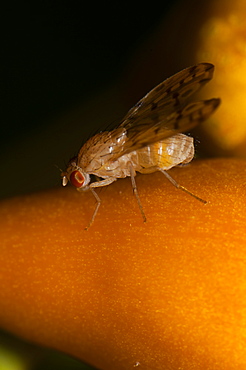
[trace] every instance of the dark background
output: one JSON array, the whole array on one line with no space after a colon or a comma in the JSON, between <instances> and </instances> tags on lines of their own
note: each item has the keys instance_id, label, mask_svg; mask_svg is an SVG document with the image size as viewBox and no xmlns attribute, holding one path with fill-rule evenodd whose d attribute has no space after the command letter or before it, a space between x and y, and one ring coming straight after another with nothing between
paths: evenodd
<instances>
[{"instance_id":1,"label":"dark background","mask_svg":"<svg viewBox=\"0 0 246 370\"><path fill-rule=\"evenodd\" d=\"M95 90L105 86L119 74L129 56L138 45L153 29L170 6L169 1L165 0L158 4L158 12L155 6L140 6L136 2L130 5L124 2L104 3L64 1L58 2L51 1L33 2L33 4L17 3L8 10L5 22L5 31L2 37L2 69L4 81L3 100L4 115L1 136L1 144L14 135L23 135L47 117L67 108L89 95L93 94Z\"/></svg>"},{"instance_id":2,"label":"dark background","mask_svg":"<svg viewBox=\"0 0 246 370\"><path fill-rule=\"evenodd\" d=\"M168 13L178 1L163 0L157 3L123 2L104 2L62 1L58 2L50 1L35 2L31 4L19 2L9 3L9 8L2 10L3 30L1 37L1 78L0 164L1 173L0 197L3 198L58 185L60 181L60 172L55 166L64 168L65 164L77 151L90 134L121 118L136 100L128 99L119 106L111 99L122 91L117 83L131 67L131 58L135 55L135 69L139 67L140 79L148 78L145 68L141 74L145 59L152 51L151 45L146 48L146 56L142 55L136 58L136 51L160 25ZM128 82L128 88L132 91L134 87ZM157 82L161 82L163 75ZM120 96L118 102L122 100Z\"/></svg>"}]
</instances>

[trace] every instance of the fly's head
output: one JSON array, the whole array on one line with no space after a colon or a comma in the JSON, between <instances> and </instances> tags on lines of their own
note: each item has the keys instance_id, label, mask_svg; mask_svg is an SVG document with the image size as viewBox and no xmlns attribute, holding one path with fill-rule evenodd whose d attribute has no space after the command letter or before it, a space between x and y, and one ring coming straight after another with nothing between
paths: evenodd
<instances>
[{"instance_id":1,"label":"fly's head","mask_svg":"<svg viewBox=\"0 0 246 370\"><path fill-rule=\"evenodd\" d=\"M71 159L67 167L66 171L65 171L61 173L62 181L62 186L66 186L67 185L69 181L78 191L88 190L89 186L88 185L90 182L90 176L77 165L76 161L77 157Z\"/></svg>"}]
</instances>

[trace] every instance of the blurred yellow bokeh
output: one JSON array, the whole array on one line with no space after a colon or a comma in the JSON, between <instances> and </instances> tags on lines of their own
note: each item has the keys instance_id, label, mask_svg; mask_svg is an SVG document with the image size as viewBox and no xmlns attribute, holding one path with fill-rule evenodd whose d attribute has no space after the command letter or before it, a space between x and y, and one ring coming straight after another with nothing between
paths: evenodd
<instances>
[{"instance_id":1,"label":"blurred yellow bokeh","mask_svg":"<svg viewBox=\"0 0 246 370\"><path fill-rule=\"evenodd\" d=\"M138 49L127 71L128 86L140 86L145 83L138 97L163 79L168 77L184 68L202 62L208 62L214 64L215 68L214 78L200 93L201 99L221 98L221 105L215 113L198 128L199 148L200 153L204 155L221 156L237 156L246 157L246 20L246 0L203 0L199 1L189 0L183 0L173 7L170 13L166 14L161 24L142 47ZM132 91L127 90L128 96L132 96Z\"/></svg>"},{"instance_id":2,"label":"blurred yellow bokeh","mask_svg":"<svg viewBox=\"0 0 246 370\"><path fill-rule=\"evenodd\" d=\"M205 94L209 91L210 95L222 98L222 104L212 119L203 124L203 130L210 136L217 147L217 150L228 154L235 155L246 156L246 24L245 20L246 10L246 2L242 0L238 1L212 1L209 10L203 22L202 19L198 40L196 56L197 63L202 60L211 61L216 67L213 83L209 84Z\"/></svg>"}]
</instances>

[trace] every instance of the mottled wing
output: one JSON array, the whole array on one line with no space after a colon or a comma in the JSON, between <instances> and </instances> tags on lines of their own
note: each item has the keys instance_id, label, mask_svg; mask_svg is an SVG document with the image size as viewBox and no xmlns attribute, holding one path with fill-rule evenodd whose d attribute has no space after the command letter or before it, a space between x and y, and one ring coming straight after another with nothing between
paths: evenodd
<instances>
[{"instance_id":1,"label":"mottled wing","mask_svg":"<svg viewBox=\"0 0 246 370\"><path fill-rule=\"evenodd\" d=\"M207 63L203 63L187 68L169 78L157 86L141 99L126 115L119 127L125 129L127 134L127 139L123 147L116 150L112 156L112 161L121 156L174 135L180 132L184 132L191 129L210 116L220 103L220 99L214 99L186 104L190 97L196 92L206 83L212 79L214 70L214 65Z\"/></svg>"},{"instance_id":2,"label":"mottled wing","mask_svg":"<svg viewBox=\"0 0 246 370\"><path fill-rule=\"evenodd\" d=\"M186 106L182 109L175 112L168 116L167 118L156 125L148 128L146 126L144 131L140 131L136 134L132 133L128 139L126 143L120 156L154 143L163 140L176 134L180 132L184 132L193 128L203 121L209 117L218 106L221 100L217 99L210 99L212 100L200 101L191 103Z\"/></svg>"},{"instance_id":3,"label":"mottled wing","mask_svg":"<svg viewBox=\"0 0 246 370\"><path fill-rule=\"evenodd\" d=\"M137 126L143 119L148 118L152 120L154 124L161 121L168 115L178 109L186 103L191 96L212 79L214 71L214 66L209 63L202 63L197 65L187 68L170 77L158 85L148 93L132 108L129 111L122 121L121 126L128 130L133 126Z\"/></svg>"}]
</instances>

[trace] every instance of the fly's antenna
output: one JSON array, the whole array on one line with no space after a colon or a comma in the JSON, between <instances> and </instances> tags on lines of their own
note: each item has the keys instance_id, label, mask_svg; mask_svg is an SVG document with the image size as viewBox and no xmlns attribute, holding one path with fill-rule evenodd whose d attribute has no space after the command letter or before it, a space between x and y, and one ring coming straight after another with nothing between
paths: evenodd
<instances>
[{"instance_id":1,"label":"fly's antenna","mask_svg":"<svg viewBox=\"0 0 246 370\"><path fill-rule=\"evenodd\" d=\"M57 166L59 165L54 164L54 168L55 166L62 174L63 170L59 167Z\"/></svg>"}]
</instances>

